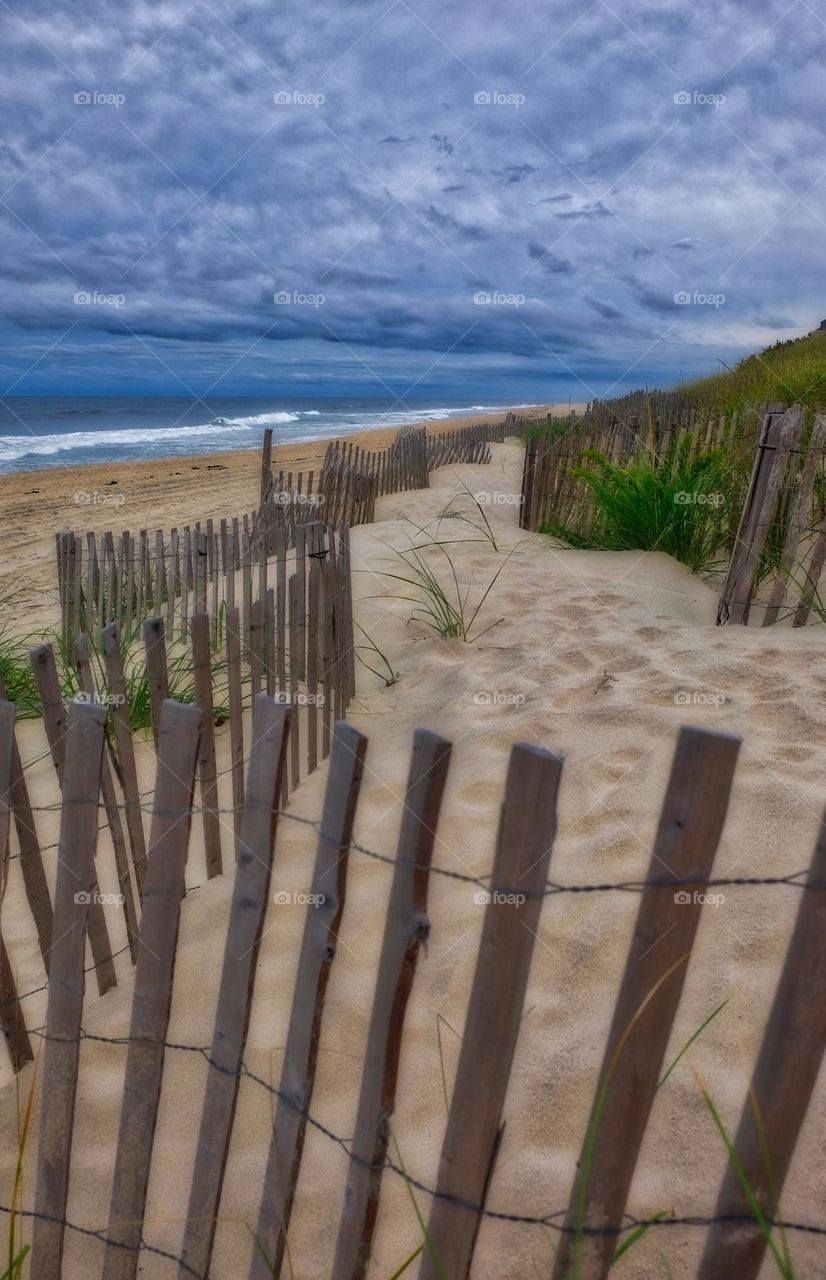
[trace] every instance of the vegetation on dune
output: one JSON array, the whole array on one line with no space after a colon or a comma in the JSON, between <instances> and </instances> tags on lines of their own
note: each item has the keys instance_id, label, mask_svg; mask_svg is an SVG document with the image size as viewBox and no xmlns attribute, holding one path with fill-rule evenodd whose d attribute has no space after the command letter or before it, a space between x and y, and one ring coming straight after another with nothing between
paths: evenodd
<instances>
[{"instance_id":1,"label":"vegetation on dune","mask_svg":"<svg viewBox=\"0 0 826 1280\"><path fill-rule=\"evenodd\" d=\"M44 643L51 645L54 652L61 697L68 702L81 691L72 644L67 644L59 631L52 630L36 634L18 635L4 626L0 631L0 668L7 700L15 704L17 720L36 719L42 715L40 698L30 658L30 649ZM151 705L146 657L140 632L136 629L122 635L120 648L126 676L126 694L131 727L134 731L151 729ZM173 645L169 649L168 664L169 698L188 704L196 702L191 650ZM216 725L228 719L228 707L220 678L226 667L225 661L213 657L214 714ZM107 688L104 664L95 634L93 630L87 636L96 688L103 694Z\"/></svg>"},{"instance_id":2,"label":"vegetation on dune","mask_svg":"<svg viewBox=\"0 0 826 1280\"><path fill-rule=\"evenodd\" d=\"M589 487L597 519L588 531L561 525L540 525L540 532L549 533L575 547L592 549L661 551L674 557L696 572L706 572L716 567L723 549L735 534L742 501L741 480L718 451L704 452L691 461L658 461L645 452L624 464L618 464L596 451L584 451L582 463L572 473Z\"/></svg>"},{"instance_id":3,"label":"vegetation on dune","mask_svg":"<svg viewBox=\"0 0 826 1280\"><path fill-rule=\"evenodd\" d=\"M727 412L742 408L751 408L772 402L779 402L785 405L800 404L810 409L826 409L826 331L818 330L802 338L777 343L760 352L747 356L732 368L724 367L718 373L680 385L679 393L692 402L703 402Z\"/></svg>"}]
</instances>

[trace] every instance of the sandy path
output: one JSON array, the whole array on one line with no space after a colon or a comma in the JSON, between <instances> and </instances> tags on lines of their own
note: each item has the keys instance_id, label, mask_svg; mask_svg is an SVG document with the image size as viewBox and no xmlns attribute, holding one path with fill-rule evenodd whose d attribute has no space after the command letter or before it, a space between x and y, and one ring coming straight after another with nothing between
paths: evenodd
<instances>
[{"instance_id":1,"label":"sandy path","mask_svg":"<svg viewBox=\"0 0 826 1280\"><path fill-rule=\"evenodd\" d=\"M818 700L826 685L826 638L818 627L784 634L714 626L715 593L662 554L560 552L515 528L521 452L496 445L492 466L440 470L429 490L382 499L379 523L353 532L359 619L400 675L391 688L362 669L351 721L369 735L368 765L356 827L357 840L371 849L392 854L413 729L422 724L452 739L454 749L434 863L476 876L489 871L509 749L518 740L544 744L566 756L552 876L561 883L637 879L644 875L678 726L686 722L735 731L745 739L717 866L719 875L783 875L808 864L821 813L826 741ZM537 1216L565 1208L638 901L631 893L553 897L545 901L506 1110L507 1128L488 1204L496 1209ZM737 1118L798 901L796 889L735 888L701 920L669 1059L722 1000L729 1000L658 1095L629 1207L640 1216L664 1210L680 1215L711 1213L725 1157L691 1073L699 1070L731 1130ZM451 1087L483 915L472 886L435 874L430 891L431 938L416 977L407 1019L394 1136L410 1175L434 1185L446 1108L443 1080ZM350 1135L391 870L354 851L339 955L328 994L313 1116L338 1135ZM412 607L378 571L398 569L393 554L440 514L465 480L472 490L499 496L487 506L498 550L460 521L442 521L441 536L465 541L450 550L475 602L510 550L513 555L478 618L479 629L505 619L473 644L427 638L409 621ZM170 1051L150 1187L146 1239L177 1254L207 1066L196 1055ZM83 1044L70 1219L92 1227L105 1227L122 1081L123 1048ZM226 876L195 891L184 905L170 1039L190 1045L209 1044L231 884ZM230 1280L245 1274L272 1099L265 1089L243 1080L212 1276ZM313 1129L309 1130L285 1275L308 1280L329 1274L346 1171L345 1151ZM277 1083L304 907L271 907L262 946L247 1058L251 1071ZM548 1276L555 1236L541 1227L485 1222L477 1245L474 1280ZM821 1191L826 1177L824 1087L821 1080L783 1198L785 1218L825 1224ZM694 1275L704 1232L655 1228L625 1256L615 1273L643 1280ZM387 1280L421 1240L405 1186L390 1173L384 1181L372 1277ZM313 850L308 828L284 819L278 835L274 890L306 891ZM120 959L121 988L98 1000L90 990L83 1026L116 1037L128 1028L130 976ZM8 911L22 990L42 981L20 909ZM0 1093L0 1203L9 1203L14 1086ZM71 1233L67 1240L66 1280L99 1275L101 1248ZM806 1235L790 1235L798 1277L822 1275L822 1248ZM313 818L320 812L324 769L300 786L290 811ZM174 1266L145 1255L141 1275L172 1278ZM25 726L26 753L37 750L39 725ZM199 847L194 848L189 883L202 883ZM47 769L41 764L39 795L54 792ZM43 995L26 1003L29 1017L42 1018ZM29 1160L25 1203L34 1195Z\"/></svg>"}]
</instances>

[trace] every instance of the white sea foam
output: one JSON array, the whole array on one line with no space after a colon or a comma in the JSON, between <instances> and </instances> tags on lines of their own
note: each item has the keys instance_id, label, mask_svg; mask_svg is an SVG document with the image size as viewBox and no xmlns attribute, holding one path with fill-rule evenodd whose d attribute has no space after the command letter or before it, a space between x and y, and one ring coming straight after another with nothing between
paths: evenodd
<instances>
[{"instance_id":1,"label":"white sea foam","mask_svg":"<svg viewBox=\"0 0 826 1280\"><path fill-rule=\"evenodd\" d=\"M47 458L53 455L64 455L86 450L95 452L101 460L118 456L118 451L139 446L144 456L170 456L185 452L217 452L224 448L257 447L262 427L287 427L286 431L277 433L279 442L301 442L328 435L349 434L365 429L396 426L417 421L426 422L488 412L501 412L501 406L474 405L461 408L454 407L377 409L277 411L232 418L219 418L207 423L156 427L69 431L61 433L0 435L0 468L13 465L23 459ZM320 419L318 423L305 421L305 428L288 426L308 419Z\"/></svg>"},{"instance_id":2,"label":"white sea foam","mask_svg":"<svg viewBox=\"0 0 826 1280\"><path fill-rule=\"evenodd\" d=\"M151 445L177 441L182 438L209 437L232 430L232 426L221 421L208 424L154 428L69 432L44 435L24 435L0 436L0 462L10 462L29 455L44 456L53 453L91 448L100 449L109 446Z\"/></svg>"},{"instance_id":3,"label":"white sea foam","mask_svg":"<svg viewBox=\"0 0 826 1280\"><path fill-rule=\"evenodd\" d=\"M302 414L285 411L277 411L245 417L231 418L218 420L224 425L243 427L252 427L276 425L299 420Z\"/></svg>"}]
</instances>

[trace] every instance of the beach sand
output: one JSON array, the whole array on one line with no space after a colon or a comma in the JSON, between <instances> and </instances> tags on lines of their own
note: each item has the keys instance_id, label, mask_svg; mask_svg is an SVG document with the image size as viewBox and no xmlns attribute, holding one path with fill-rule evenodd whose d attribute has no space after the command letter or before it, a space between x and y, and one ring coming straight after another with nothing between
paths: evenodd
<instances>
[{"instance_id":1,"label":"beach sand","mask_svg":"<svg viewBox=\"0 0 826 1280\"><path fill-rule=\"evenodd\" d=\"M19 631L51 626L58 620L54 536L63 529L74 529L77 533L113 531L167 530L212 518L217 526L222 517L230 518L254 511L260 495L260 449L90 465L51 468L0 475L0 529L3 537L0 561L0 609ZM320 470L328 439L274 445L272 465L294 473ZM397 435L398 426L370 430L344 437L363 448L373 450L386 448ZM504 419L505 412L425 423L431 435L476 422L496 422ZM540 415L553 406L523 411L526 416Z\"/></svg>"},{"instance_id":2,"label":"beach sand","mask_svg":"<svg viewBox=\"0 0 826 1280\"><path fill-rule=\"evenodd\" d=\"M716 629L714 591L664 554L561 551L516 527L522 450L495 445L490 467L448 467L433 474L431 489L380 499L376 522L352 533L357 619L386 654L399 680L390 686L361 666L349 719L371 739L355 834L359 844L386 855L394 853L413 730L424 725L454 743L433 863L448 871L485 876L490 868L510 746L517 740L541 744L565 756L551 877L565 884L644 878L678 728L686 722L741 734L743 743L715 873L725 876L783 875L808 866L822 813L826 744L819 698L826 690L823 630ZM506 1129L488 1199L491 1210L537 1217L565 1210L638 904L633 892L551 896L544 903L505 1112ZM796 888L726 888L724 903L704 908L667 1062L723 1000L729 1002L697 1039L656 1099L628 1206L638 1216L711 1214L726 1156L692 1073L699 1072L730 1133L735 1128L799 900ZM474 885L434 873L429 892L430 940L419 961L406 1022L392 1141L411 1177L433 1187L482 923ZM340 943L327 996L312 1119L346 1140L353 1131L360 1073L391 875L388 865L353 850ZM463 483L484 494L497 548L460 519L440 523L473 608L508 553L512 556L481 610L470 642L430 638L410 620L414 605L383 572L399 569L392 550L404 547L460 493ZM231 874L205 882L200 827L196 820L182 915L169 1039L181 1045L209 1045L232 885ZM197 1052L168 1050L144 1238L178 1255L207 1066ZM91 1229L105 1229L122 1091L125 1048L83 1041L68 1219ZM238 1280L248 1267L273 1099L267 1088L243 1077L211 1277ZM330 1274L347 1166L346 1150L313 1125L309 1126L284 1276L309 1280ZM261 1080L277 1085L305 907L271 905L261 946L246 1062ZM485 1220L474 1255L473 1280L528 1280L549 1275L557 1236L551 1228ZM826 1160L825 1083L822 1073L781 1203L785 1220L822 1223ZM652 1229L627 1252L612 1274L642 1280L694 1276L706 1232L678 1226ZM408 1189L397 1173L385 1173L370 1277L387 1280L422 1241ZM307 892L314 847L311 828L283 817L276 841L273 892ZM23 992L43 980L14 862L3 926ZM131 987L129 960L120 956L118 989L99 999L89 981L83 1026L114 1038L128 1033ZM16 1153L16 1119L33 1076L28 1068L15 1086L6 1070L0 1095L0 1204L9 1205ZM102 1245L70 1230L66 1240L65 1280L87 1280L101 1273ZM798 1277L822 1276L822 1247L814 1236L788 1233ZM326 768L321 768L291 797L289 813L311 819L320 814ZM36 804L56 797L51 765L44 759L29 772ZM145 1252L140 1275L173 1280L175 1264ZM27 761L46 748L39 722L19 729ZM111 853L103 836L98 857L103 892L111 891ZM25 1164L23 1205L34 1203L33 1140ZM43 1025L45 993L24 1002L30 1026ZM55 814L38 814L42 839L55 839ZM149 786L149 749L141 752L142 785ZM124 945L122 921L112 920L113 945ZM221 729L219 769L226 761L227 733ZM426 1219L430 1199L413 1192ZM249 494L258 478L250 459Z\"/></svg>"}]
</instances>

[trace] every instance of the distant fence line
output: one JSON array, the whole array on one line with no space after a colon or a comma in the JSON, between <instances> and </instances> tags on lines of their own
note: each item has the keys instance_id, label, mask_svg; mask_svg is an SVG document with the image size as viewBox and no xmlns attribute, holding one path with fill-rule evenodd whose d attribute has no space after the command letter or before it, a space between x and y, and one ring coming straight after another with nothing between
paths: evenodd
<instances>
[{"instance_id":1,"label":"distant fence line","mask_svg":"<svg viewBox=\"0 0 826 1280\"><path fill-rule=\"evenodd\" d=\"M429 487L429 474L441 466L462 463L489 463L491 442L503 442L513 415L508 415L504 423L496 424L472 424L430 436L424 427L402 427L390 445L380 450L365 450L352 439L330 441L325 454L317 499L323 505L325 518L334 524L343 520L351 526L374 520L375 499L388 494ZM294 492L290 475L280 471L276 477L271 468L272 431L268 430L265 435L262 457L261 509L284 503Z\"/></svg>"},{"instance_id":2,"label":"distant fence line","mask_svg":"<svg viewBox=\"0 0 826 1280\"><path fill-rule=\"evenodd\" d=\"M679 735L577 1172L552 1275L605 1276L627 1224L627 1202L681 997L730 796L740 741L727 734L684 727ZM435 1187L416 1186L432 1196L418 1280L469 1274L482 1216L527 1223L547 1220L496 1213L487 1207L540 915L547 891L563 762L546 749L520 743L512 748L475 966ZM102 1273L106 1280L134 1280L143 1249L143 1223L161 1090L193 791L206 715L167 699L160 704L151 828L136 883L135 908L140 911L132 1020L125 1046L125 1079ZM711 1226L700 1274L704 1280L755 1280L767 1243L758 1220L778 1222L780 1195L819 1072L826 1042L826 1014L819 996L826 978L826 894L803 893L734 1142L736 1159L723 1178ZM62 727L63 748L60 847L48 964L48 1006L39 1073L40 1105L31 1265L38 1280L60 1280L83 1009L84 935L97 936L94 859L107 707L75 701ZM450 742L420 728L414 738L378 968L345 1186L339 1188L341 1210L331 1280L361 1280L370 1257L385 1168L400 1172L388 1152L408 997L428 927L428 882L451 751ZM178 1275L209 1275L240 1080L257 967L257 946L269 907L275 832L296 712L261 694L255 700L249 763L240 805L235 880L211 1049L199 1049L209 1064ZM368 741L342 721L333 730L330 766L293 993L293 1003L272 1129L262 1140L268 1151L252 1244L237 1273L259 1280L279 1273L285 1251L312 1100L330 965L347 963L346 951L336 946L346 899L348 864ZM0 702L0 797L0 839L4 844L14 815L14 708ZM4 1028L18 1060L30 1060L31 1047L18 1002L4 1001ZM816 843L806 884L821 889L826 882L826 841Z\"/></svg>"},{"instance_id":3,"label":"distant fence line","mask_svg":"<svg viewBox=\"0 0 826 1280\"><path fill-rule=\"evenodd\" d=\"M112 533L65 531L56 535L56 558L62 634L67 645L79 632L91 633L116 620L128 634L148 615L164 615L168 639L186 637L191 613L209 612L214 647L221 642L220 619L223 611L240 601L245 642L248 647L253 578L267 559L296 550L300 556L308 525L322 524L329 531L373 520L376 497L408 489L429 487L429 471L449 463L490 461L489 442L504 440L505 424L475 424L430 437L420 428L401 429L395 441L383 451L366 451L350 440L330 443L320 472L272 472L272 430L264 432L260 507L240 517L201 520L180 529Z\"/></svg>"}]
</instances>

